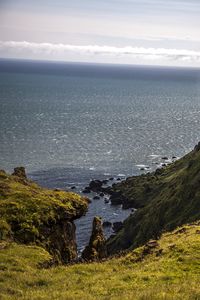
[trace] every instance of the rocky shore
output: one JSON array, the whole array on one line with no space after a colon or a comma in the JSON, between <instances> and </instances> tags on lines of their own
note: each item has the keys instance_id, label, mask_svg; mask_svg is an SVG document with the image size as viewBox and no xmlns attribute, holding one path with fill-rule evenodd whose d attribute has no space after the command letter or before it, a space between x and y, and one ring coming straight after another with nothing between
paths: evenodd
<instances>
[{"instance_id":1,"label":"rocky shore","mask_svg":"<svg viewBox=\"0 0 200 300\"><path fill-rule=\"evenodd\" d=\"M183 224L187 219L191 222L200 218L198 203L200 163L200 143L194 149L194 150L179 160L164 166L152 172L126 178L110 178L102 180L91 180L88 186L83 189L82 194L93 194L93 201L103 201L112 205L119 205L124 209L133 209L126 221L118 221L102 220L98 217L94 218L90 240L82 254L82 259L88 261L101 259L109 255L125 249L131 249L146 243L150 238L157 239L163 231L172 229ZM67 191L57 189L49 190L41 187L27 178L24 167L17 167L11 176L1 169L0 174L0 198L1 202L0 209L1 218L0 227L0 239L13 241L25 244L34 244L43 247L53 255L55 262L67 263L78 260L75 227L74 221L86 213L90 200L83 196ZM106 228L113 229L110 238L106 241L103 233ZM168 159L164 156L163 161ZM196 213L191 213L196 209ZM75 185L72 190L76 189Z\"/></svg>"}]
</instances>

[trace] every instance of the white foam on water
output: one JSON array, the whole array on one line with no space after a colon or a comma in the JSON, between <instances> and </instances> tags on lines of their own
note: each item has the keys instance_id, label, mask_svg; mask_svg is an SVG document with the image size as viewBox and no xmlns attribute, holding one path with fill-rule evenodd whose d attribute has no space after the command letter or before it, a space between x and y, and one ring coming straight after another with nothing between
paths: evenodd
<instances>
[{"instance_id":1,"label":"white foam on water","mask_svg":"<svg viewBox=\"0 0 200 300\"><path fill-rule=\"evenodd\" d=\"M143 164L137 164L139 165L135 165L140 168L144 168L148 166Z\"/></svg>"},{"instance_id":2,"label":"white foam on water","mask_svg":"<svg viewBox=\"0 0 200 300\"><path fill-rule=\"evenodd\" d=\"M91 171L95 170L95 167L90 167L89 170L93 170Z\"/></svg>"},{"instance_id":3,"label":"white foam on water","mask_svg":"<svg viewBox=\"0 0 200 300\"><path fill-rule=\"evenodd\" d=\"M152 159L157 158L161 156L156 154L152 154L148 156L152 158L154 158Z\"/></svg>"}]
</instances>

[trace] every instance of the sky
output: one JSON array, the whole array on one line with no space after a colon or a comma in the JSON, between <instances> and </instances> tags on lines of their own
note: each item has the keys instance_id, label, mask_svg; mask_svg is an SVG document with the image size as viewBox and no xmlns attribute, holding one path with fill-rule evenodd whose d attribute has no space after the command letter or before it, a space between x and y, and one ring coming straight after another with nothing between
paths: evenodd
<instances>
[{"instance_id":1,"label":"sky","mask_svg":"<svg viewBox=\"0 0 200 300\"><path fill-rule=\"evenodd\" d=\"M84 62L153 65L180 66L200 67L200 0L102 0L15 0L0 0L0 58L14 58Z\"/></svg>"}]
</instances>

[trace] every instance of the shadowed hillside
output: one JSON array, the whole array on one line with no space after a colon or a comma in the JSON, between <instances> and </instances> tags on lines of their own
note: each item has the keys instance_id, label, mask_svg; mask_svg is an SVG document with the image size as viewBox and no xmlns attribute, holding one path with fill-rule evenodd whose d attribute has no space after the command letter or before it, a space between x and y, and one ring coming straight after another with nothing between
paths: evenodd
<instances>
[{"instance_id":1,"label":"shadowed hillside","mask_svg":"<svg viewBox=\"0 0 200 300\"><path fill-rule=\"evenodd\" d=\"M162 232L171 230L180 225L200 219L200 143L191 152L179 160L161 169L156 170L155 172L140 176L131 177L121 183L113 186L113 202L117 196L117 201L122 203L124 207L138 207L137 211L125 221L123 229L113 238L107 241L109 253L113 253L128 248L132 249L144 243L151 238L157 238Z\"/></svg>"}]
</instances>

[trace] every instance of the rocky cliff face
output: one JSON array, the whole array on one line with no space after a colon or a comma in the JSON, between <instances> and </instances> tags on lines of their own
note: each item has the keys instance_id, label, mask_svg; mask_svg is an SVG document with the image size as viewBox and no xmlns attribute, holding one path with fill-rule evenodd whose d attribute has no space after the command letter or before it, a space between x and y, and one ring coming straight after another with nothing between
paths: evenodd
<instances>
[{"instance_id":1,"label":"rocky cliff face","mask_svg":"<svg viewBox=\"0 0 200 300\"><path fill-rule=\"evenodd\" d=\"M89 243L89 244L84 250L82 254L82 258L87 261L91 261L100 260L106 257L107 256L106 245L105 241L106 242L103 232L102 223L100 218L98 217L94 217L93 221L93 225L91 237Z\"/></svg>"},{"instance_id":2,"label":"rocky cliff face","mask_svg":"<svg viewBox=\"0 0 200 300\"><path fill-rule=\"evenodd\" d=\"M0 240L6 240L7 239L26 244L35 244L41 246L49 251L53 256L55 260L62 263L66 263L77 258L77 251L74 220L84 215L87 210L88 203L87 199L80 196L74 193L65 191L44 189L33 182L27 179L24 168L16 168L12 175L7 175L4 171L0 171Z\"/></svg>"}]
</instances>

